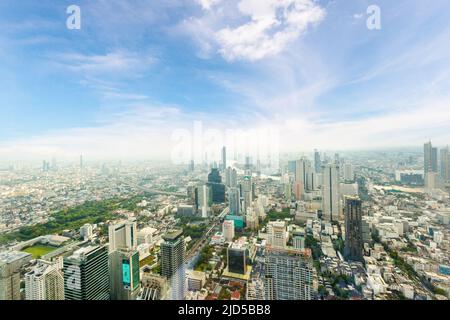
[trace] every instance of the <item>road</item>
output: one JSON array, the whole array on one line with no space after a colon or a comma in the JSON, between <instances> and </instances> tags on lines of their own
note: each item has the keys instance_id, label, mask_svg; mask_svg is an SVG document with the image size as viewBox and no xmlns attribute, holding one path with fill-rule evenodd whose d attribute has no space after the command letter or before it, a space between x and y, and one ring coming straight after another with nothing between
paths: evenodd
<instances>
[{"instance_id":1,"label":"road","mask_svg":"<svg viewBox=\"0 0 450 320\"><path fill-rule=\"evenodd\" d=\"M229 210L229 208L228 207L224 209L220 215L216 217L212 220L212 224L208 230L198 242L187 252L186 259L188 261L194 257L196 253L202 250L207 243L209 243L210 238L211 234L216 227L220 225L220 221L228 214Z\"/></svg>"}]
</instances>

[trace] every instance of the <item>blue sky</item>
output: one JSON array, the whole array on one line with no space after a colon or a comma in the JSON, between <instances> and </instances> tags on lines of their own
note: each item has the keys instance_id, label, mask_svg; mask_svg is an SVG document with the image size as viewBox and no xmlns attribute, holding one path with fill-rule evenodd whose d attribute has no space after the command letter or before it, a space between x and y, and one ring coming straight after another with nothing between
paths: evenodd
<instances>
[{"instance_id":1,"label":"blue sky","mask_svg":"<svg viewBox=\"0 0 450 320\"><path fill-rule=\"evenodd\" d=\"M450 4L447 0L349 1L278 0L145 0L123 1L116 0L23 1L1 0L0 5L0 155L5 159L27 158L72 157L83 152L95 158L164 156L171 152L170 135L179 128L191 129L194 121L202 121L204 125L222 130L229 128L262 128L275 125L280 131L283 150L336 149L360 149L419 145L429 138L442 146L450 141L450 108L449 99L450 77ZM370 30L366 27L367 7L373 3L381 8L382 30ZM81 8L81 30L66 29L66 8L73 3Z\"/></svg>"}]
</instances>

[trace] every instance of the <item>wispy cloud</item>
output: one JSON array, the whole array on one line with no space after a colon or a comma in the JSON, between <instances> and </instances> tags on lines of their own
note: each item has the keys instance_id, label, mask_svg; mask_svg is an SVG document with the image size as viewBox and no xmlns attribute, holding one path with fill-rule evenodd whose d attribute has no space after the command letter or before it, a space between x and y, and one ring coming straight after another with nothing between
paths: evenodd
<instances>
[{"instance_id":1,"label":"wispy cloud","mask_svg":"<svg viewBox=\"0 0 450 320\"><path fill-rule=\"evenodd\" d=\"M200 1L206 12L203 17L183 22L190 29L200 32L203 36L199 37L194 33L193 35L203 48L213 46L217 47L217 51L228 61L241 60L257 61L266 57L277 55L281 52L290 44L296 40L310 27L321 22L325 16L325 9L312 0L247 0L231 1L226 3L219 1L205 1ZM234 16L234 25L229 27L229 16Z\"/></svg>"}]
</instances>

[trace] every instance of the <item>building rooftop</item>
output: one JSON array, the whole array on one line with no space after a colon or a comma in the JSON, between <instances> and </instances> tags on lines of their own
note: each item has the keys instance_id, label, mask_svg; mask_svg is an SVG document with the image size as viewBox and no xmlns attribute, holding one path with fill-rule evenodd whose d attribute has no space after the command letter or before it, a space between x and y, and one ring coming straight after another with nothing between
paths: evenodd
<instances>
[{"instance_id":1,"label":"building rooftop","mask_svg":"<svg viewBox=\"0 0 450 320\"><path fill-rule=\"evenodd\" d=\"M167 241L171 241L175 240L180 237L183 233L183 229L171 229L173 230L169 230L163 237L163 239Z\"/></svg>"},{"instance_id":2,"label":"building rooftop","mask_svg":"<svg viewBox=\"0 0 450 320\"><path fill-rule=\"evenodd\" d=\"M17 251L7 251L5 252L1 252L0 255L0 263L11 263L17 261L21 259L27 258L31 258L33 256L29 253L28 253Z\"/></svg>"}]
</instances>

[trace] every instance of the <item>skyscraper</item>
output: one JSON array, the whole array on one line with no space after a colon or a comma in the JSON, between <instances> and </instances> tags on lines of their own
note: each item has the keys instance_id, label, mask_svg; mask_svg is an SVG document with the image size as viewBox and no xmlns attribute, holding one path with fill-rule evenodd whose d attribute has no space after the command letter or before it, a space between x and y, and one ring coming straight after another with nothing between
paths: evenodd
<instances>
[{"instance_id":1,"label":"skyscraper","mask_svg":"<svg viewBox=\"0 0 450 320\"><path fill-rule=\"evenodd\" d=\"M345 197L345 246L344 253L345 259L353 261L363 261L363 257L362 253L363 249L363 241L362 218L362 204L361 200L357 197Z\"/></svg>"},{"instance_id":2,"label":"skyscraper","mask_svg":"<svg viewBox=\"0 0 450 320\"><path fill-rule=\"evenodd\" d=\"M253 188L252 182L252 178L250 175L246 175L243 180L242 186L244 203L243 204L243 208L242 210L245 215L247 209L251 206L253 199L253 193L252 186Z\"/></svg>"},{"instance_id":3,"label":"skyscraper","mask_svg":"<svg viewBox=\"0 0 450 320\"><path fill-rule=\"evenodd\" d=\"M202 218L206 218L209 216L210 212L210 206L212 202L211 187L210 189L207 185L197 186L196 190L197 206L199 213L200 214Z\"/></svg>"},{"instance_id":4,"label":"skyscraper","mask_svg":"<svg viewBox=\"0 0 450 320\"><path fill-rule=\"evenodd\" d=\"M438 172L437 150L437 148L432 147L432 145L431 141L424 145L424 168L425 174L429 172Z\"/></svg>"},{"instance_id":5,"label":"skyscraper","mask_svg":"<svg viewBox=\"0 0 450 320\"><path fill-rule=\"evenodd\" d=\"M266 251L265 276L265 290L266 300L313 300L313 265L310 250L283 249L279 249L268 247Z\"/></svg>"},{"instance_id":6,"label":"skyscraper","mask_svg":"<svg viewBox=\"0 0 450 320\"><path fill-rule=\"evenodd\" d=\"M225 186L222 182L222 178L218 169L217 168L213 168L208 176L208 184L207 182L208 187L210 187L212 194L212 199L213 203L224 203L225 201Z\"/></svg>"},{"instance_id":7,"label":"skyscraper","mask_svg":"<svg viewBox=\"0 0 450 320\"><path fill-rule=\"evenodd\" d=\"M268 223L267 228L268 237L267 241L268 245L269 245L274 248L285 248L286 246L287 240L286 225L284 221L272 221Z\"/></svg>"},{"instance_id":8,"label":"skyscraper","mask_svg":"<svg viewBox=\"0 0 450 320\"><path fill-rule=\"evenodd\" d=\"M315 170L312 168L311 161L305 158L302 158L296 162L296 167L295 182L300 184L300 191L301 197L304 197L305 193L306 192L314 190L317 186Z\"/></svg>"},{"instance_id":9,"label":"skyscraper","mask_svg":"<svg viewBox=\"0 0 450 320\"><path fill-rule=\"evenodd\" d=\"M229 212L230 215L238 215L241 213L240 206L240 189L236 188L230 188L228 192L229 208L230 211Z\"/></svg>"},{"instance_id":10,"label":"skyscraper","mask_svg":"<svg viewBox=\"0 0 450 320\"><path fill-rule=\"evenodd\" d=\"M314 152L314 164L315 172L319 174L320 173L321 173L322 162L321 159L320 154L316 149Z\"/></svg>"},{"instance_id":11,"label":"skyscraper","mask_svg":"<svg viewBox=\"0 0 450 320\"><path fill-rule=\"evenodd\" d=\"M226 170L227 166L227 157L226 148L225 145L222 149L222 170Z\"/></svg>"},{"instance_id":12,"label":"skyscraper","mask_svg":"<svg viewBox=\"0 0 450 320\"><path fill-rule=\"evenodd\" d=\"M291 173L295 175L296 171L296 161L289 161L288 164L288 173Z\"/></svg>"},{"instance_id":13,"label":"skyscraper","mask_svg":"<svg viewBox=\"0 0 450 320\"><path fill-rule=\"evenodd\" d=\"M136 249L137 245L137 233L138 235L137 227L137 223L135 217L130 219L116 224L109 225L109 252L111 253L118 249Z\"/></svg>"},{"instance_id":14,"label":"skyscraper","mask_svg":"<svg viewBox=\"0 0 450 320\"><path fill-rule=\"evenodd\" d=\"M229 167L225 169L225 182L226 186L231 188L236 187L237 187L237 173L236 169Z\"/></svg>"},{"instance_id":15,"label":"skyscraper","mask_svg":"<svg viewBox=\"0 0 450 320\"><path fill-rule=\"evenodd\" d=\"M223 223L222 227L222 231L225 239L229 242L233 241L233 240L235 236L235 231L234 220L225 220Z\"/></svg>"},{"instance_id":16,"label":"skyscraper","mask_svg":"<svg viewBox=\"0 0 450 320\"><path fill-rule=\"evenodd\" d=\"M354 172L352 164L348 163L345 163L344 166L344 180L347 182L353 182L355 179Z\"/></svg>"},{"instance_id":17,"label":"skyscraper","mask_svg":"<svg viewBox=\"0 0 450 320\"><path fill-rule=\"evenodd\" d=\"M22 252L14 251L8 251L0 253L0 301L5 300L20 300L20 271L23 266L31 260L32 256L31 254Z\"/></svg>"},{"instance_id":18,"label":"skyscraper","mask_svg":"<svg viewBox=\"0 0 450 320\"><path fill-rule=\"evenodd\" d=\"M164 241L161 245L161 275L167 277L171 293L171 300L183 300L185 296L185 243L182 229L175 229L170 231L163 237Z\"/></svg>"},{"instance_id":19,"label":"skyscraper","mask_svg":"<svg viewBox=\"0 0 450 320\"><path fill-rule=\"evenodd\" d=\"M228 248L227 253L227 264L229 273L234 273L244 275L247 273L247 248L243 245L239 243L231 243Z\"/></svg>"},{"instance_id":20,"label":"skyscraper","mask_svg":"<svg viewBox=\"0 0 450 320\"><path fill-rule=\"evenodd\" d=\"M64 300L64 277L62 271L62 264L58 261L54 262L50 262L39 260L32 270L25 275L25 292L26 300Z\"/></svg>"},{"instance_id":21,"label":"skyscraper","mask_svg":"<svg viewBox=\"0 0 450 320\"><path fill-rule=\"evenodd\" d=\"M64 258L64 287L66 300L109 300L110 296L110 282L108 256L108 250L107 246L88 246L76 250L71 256Z\"/></svg>"},{"instance_id":22,"label":"skyscraper","mask_svg":"<svg viewBox=\"0 0 450 320\"><path fill-rule=\"evenodd\" d=\"M135 300L139 293L140 289L140 275L139 254L137 250L119 249L110 254L110 266L111 270L110 274L111 278L111 300Z\"/></svg>"},{"instance_id":23,"label":"skyscraper","mask_svg":"<svg viewBox=\"0 0 450 320\"><path fill-rule=\"evenodd\" d=\"M305 189L307 177L307 166L308 164L306 159L299 159L301 160L297 160L296 164L295 181L300 183L302 187L303 192Z\"/></svg>"},{"instance_id":24,"label":"skyscraper","mask_svg":"<svg viewBox=\"0 0 450 320\"><path fill-rule=\"evenodd\" d=\"M425 185L425 189L434 189L436 186L436 181L438 170L438 165L437 148L432 147L431 141L424 144L424 163Z\"/></svg>"},{"instance_id":25,"label":"skyscraper","mask_svg":"<svg viewBox=\"0 0 450 320\"><path fill-rule=\"evenodd\" d=\"M450 181L450 177L449 173L450 169L449 147L448 146L445 148L440 150L440 174L442 179L444 183L448 183Z\"/></svg>"},{"instance_id":26,"label":"skyscraper","mask_svg":"<svg viewBox=\"0 0 450 320\"><path fill-rule=\"evenodd\" d=\"M323 172L322 195L322 202L323 218L328 221L337 221L339 216L339 166L336 164L329 164L322 167Z\"/></svg>"}]
</instances>

